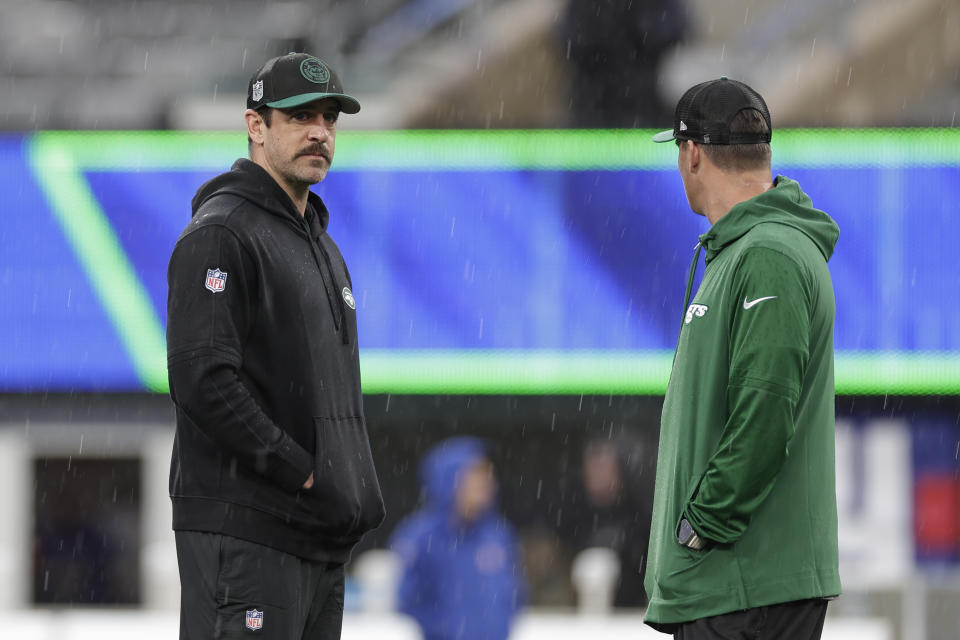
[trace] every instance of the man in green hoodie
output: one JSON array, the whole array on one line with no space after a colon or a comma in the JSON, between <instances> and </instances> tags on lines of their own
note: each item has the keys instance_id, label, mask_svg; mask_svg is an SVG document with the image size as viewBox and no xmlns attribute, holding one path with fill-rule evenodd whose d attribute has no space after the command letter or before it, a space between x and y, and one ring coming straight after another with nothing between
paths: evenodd
<instances>
[{"instance_id":1,"label":"man in green hoodie","mask_svg":"<svg viewBox=\"0 0 960 640\"><path fill-rule=\"evenodd\" d=\"M678 102L673 129L655 135L655 142L677 141L679 169L691 210L708 218L713 228L701 236L689 275L678 344L663 407L653 515L645 586L649 600L645 623L680 640L747 638L772 640L820 638L828 600L840 594L835 486L833 343L835 300L827 264L839 236L838 226L827 214L816 209L797 183L781 175L771 180L770 155L771 124L768 108L760 95L745 84L724 77L691 87ZM698 257L706 248L706 270L696 295L690 300Z\"/></svg>"}]
</instances>

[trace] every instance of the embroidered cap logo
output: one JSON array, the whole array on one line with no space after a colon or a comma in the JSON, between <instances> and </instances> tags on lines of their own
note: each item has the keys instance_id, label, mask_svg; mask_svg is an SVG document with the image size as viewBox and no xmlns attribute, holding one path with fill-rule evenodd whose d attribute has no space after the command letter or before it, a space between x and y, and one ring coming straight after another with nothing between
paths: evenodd
<instances>
[{"instance_id":1,"label":"embroidered cap logo","mask_svg":"<svg viewBox=\"0 0 960 640\"><path fill-rule=\"evenodd\" d=\"M302 76L309 81L314 83L321 84L327 83L330 78L330 71L318 58L311 57L305 59L301 62L300 69Z\"/></svg>"}]
</instances>

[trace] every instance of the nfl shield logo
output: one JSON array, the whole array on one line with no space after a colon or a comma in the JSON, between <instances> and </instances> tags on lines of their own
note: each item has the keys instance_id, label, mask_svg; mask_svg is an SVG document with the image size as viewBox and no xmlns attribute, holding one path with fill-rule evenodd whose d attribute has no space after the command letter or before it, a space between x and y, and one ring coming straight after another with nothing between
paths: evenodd
<instances>
[{"instance_id":1,"label":"nfl shield logo","mask_svg":"<svg viewBox=\"0 0 960 640\"><path fill-rule=\"evenodd\" d=\"M216 293L224 291L227 277L227 273L222 271L218 268L213 270L207 270L206 274L205 287L212 292Z\"/></svg>"},{"instance_id":2,"label":"nfl shield logo","mask_svg":"<svg viewBox=\"0 0 960 640\"><path fill-rule=\"evenodd\" d=\"M252 91L252 100L256 102L261 100L263 96L263 80L260 80L253 84Z\"/></svg>"},{"instance_id":3,"label":"nfl shield logo","mask_svg":"<svg viewBox=\"0 0 960 640\"><path fill-rule=\"evenodd\" d=\"M261 630L263 623L263 612L256 609L246 610L245 624L246 628L253 631Z\"/></svg>"}]
</instances>

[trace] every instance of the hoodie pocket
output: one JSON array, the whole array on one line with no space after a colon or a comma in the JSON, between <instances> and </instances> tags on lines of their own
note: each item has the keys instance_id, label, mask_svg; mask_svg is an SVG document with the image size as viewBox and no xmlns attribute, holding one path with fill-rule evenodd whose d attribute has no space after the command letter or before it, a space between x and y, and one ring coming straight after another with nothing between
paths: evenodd
<instances>
[{"instance_id":1,"label":"hoodie pocket","mask_svg":"<svg viewBox=\"0 0 960 640\"><path fill-rule=\"evenodd\" d=\"M382 522L385 514L382 497L372 458L368 437L362 416L339 418L315 418L316 439L315 484L312 490L319 500L320 517L334 535L359 535L376 527Z\"/></svg>"}]
</instances>

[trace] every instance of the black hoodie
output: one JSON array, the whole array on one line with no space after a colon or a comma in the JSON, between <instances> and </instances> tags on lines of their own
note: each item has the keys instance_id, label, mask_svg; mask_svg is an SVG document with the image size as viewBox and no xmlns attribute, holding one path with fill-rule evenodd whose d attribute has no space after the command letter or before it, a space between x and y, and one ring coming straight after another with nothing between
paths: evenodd
<instances>
[{"instance_id":1,"label":"black hoodie","mask_svg":"<svg viewBox=\"0 0 960 640\"><path fill-rule=\"evenodd\" d=\"M193 201L193 217L178 240L169 264L167 345L170 388L178 415L170 478L174 529L221 533L256 542L311 560L343 562L362 535L382 523L385 511L370 451L362 404L355 309L348 270L337 247L326 231L329 214L319 197L310 192L305 216L301 216L286 193L261 166L242 158L230 170L200 187ZM311 490L301 488L312 472L315 480Z\"/></svg>"}]
</instances>

